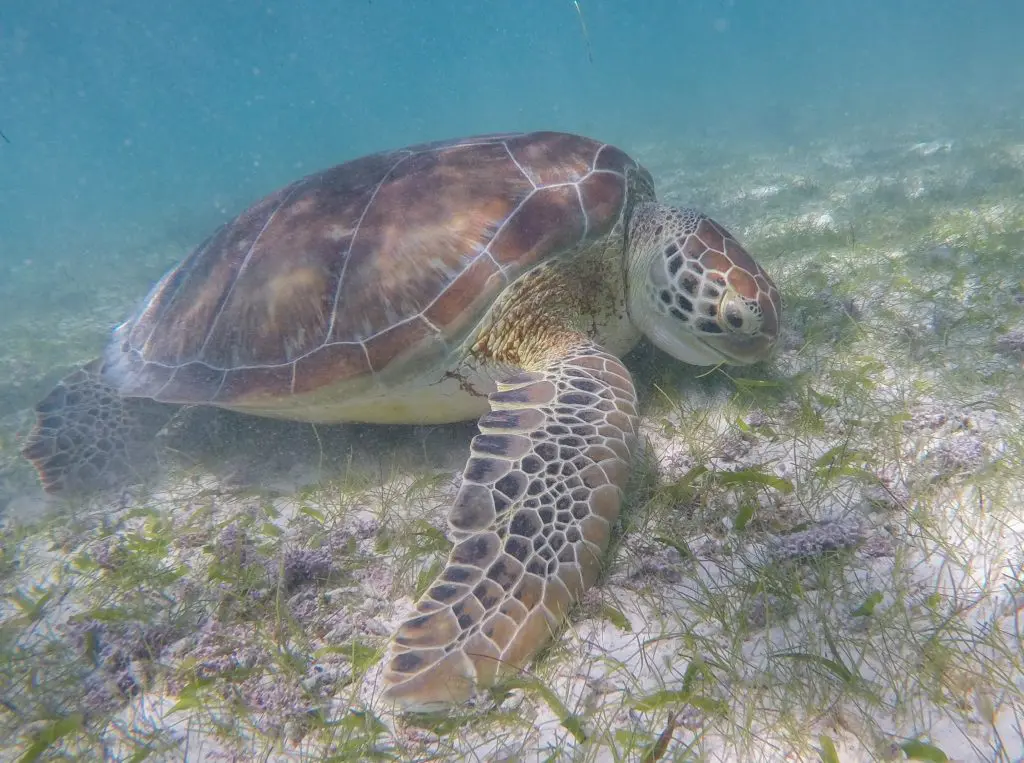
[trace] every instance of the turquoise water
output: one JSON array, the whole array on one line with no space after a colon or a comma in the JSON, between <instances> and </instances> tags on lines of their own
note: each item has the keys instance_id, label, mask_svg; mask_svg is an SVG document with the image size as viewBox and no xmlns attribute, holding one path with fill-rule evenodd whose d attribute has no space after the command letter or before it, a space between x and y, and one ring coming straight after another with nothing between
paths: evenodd
<instances>
[{"instance_id":1,"label":"turquoise water","mask_svg":"<svg viewBox=\"0 0 1024 763\"><path fill-rule=\"evenodd\" d=\"M636 150L654 141L684 144L705 140L791 145L861 127L884 131L928 119L954 130L998 119L1020 126L1024 107L1024 58L1018 52L1024 5L1007 0L984 2L962 0L715 2L580 0L581 18L571 0L397 2L390 0L328 2L175 2L8 0L0 14L0 128L9 139L0 148L0 272L16 263L130 256L129 237L171 235L196 244L211 226L261 195L308 171L382 148L468 133L546 128L583 132Z\"/></svg>"},{"instance_id":2,"label":"turquoise water","mask_svg":"<svg viewBox=\"0 0 1024 763\"><path fill-rule=\"evenodd\" d=\"M1024 557L1024 365L1024 1L1014 0L299 0L0 0L0 506L0 590L0 648L0 749L46 751L54 759L138 759L159 750L240 736L252 760L302 739L310 759L474 759L607 759L673 759L694 753L707 760L817 759L822 739L836 738L842 761L890 759L900 745L928 739L956 760L1018 760L1024 751ZM575 131L618 144L649 167L665 202L699 205L738 234L774 277L786 301L778 358L750 369L696 370L643 345L627 359L640 391L644 456L600 584L574 613L565 640L526 672L540 683L437 732L377 727L375 700L358 687L394 628L399 598L423 591L448 552L443 528L476 423L445 427L312 427L198 408L181 413L157 443L168 479L87 502L46 503L34 471L17 450L35 419L31 409L66 372L93 358L154 280L221 224L267 193L305 174L378 150L466 134L540 129ZM203 704L230 688L238 704L213 725ZM91 734L67 733L77 712L86 711Z\"/></svg>"}]
</instances>

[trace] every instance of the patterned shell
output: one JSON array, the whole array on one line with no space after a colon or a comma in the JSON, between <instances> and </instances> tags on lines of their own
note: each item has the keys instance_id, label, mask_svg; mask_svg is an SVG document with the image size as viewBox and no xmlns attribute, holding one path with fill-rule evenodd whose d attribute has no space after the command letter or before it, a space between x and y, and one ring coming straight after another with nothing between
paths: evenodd
<instances>
[{"instance_id":1,"label":"patterned shell","mask_svg":"<svg viewBox=\"0 0 1024 763\"><path fill-rule=\"evenodd\" d=\"M464 340L508 283L539 262L607 234L620 218L632 181L651 185L650 175L619 149L582 137L557 132L485 136L427 144L363 157L304 178L264 198L214 234L157 284L134 318L119 328L106 354L105 377L125 394L173 402L226 404L305 393L407 364L427 365Z\"/></svg>"}]
</instances>

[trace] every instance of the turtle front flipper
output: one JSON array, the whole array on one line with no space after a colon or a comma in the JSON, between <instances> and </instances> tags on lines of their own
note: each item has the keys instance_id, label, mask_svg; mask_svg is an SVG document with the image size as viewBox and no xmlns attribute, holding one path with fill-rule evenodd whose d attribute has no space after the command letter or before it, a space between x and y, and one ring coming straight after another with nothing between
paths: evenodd
<instances>
[{"instance_id":1,"label":"turtle front flipper","mask_svg":"<svg viewBox=\"0 0 1024 763\"><path fill-rule=\"evenodd\" d=\"M65 377L36 407L37 419L22 448L23 455L35 464L45 491L53 494L86 493L120 486L146 476L156 464L155 436L178 407L143 398L124 398L112 387L101 380L99 373L101 362L97 360Z\"/></svg>"},{"instance_id":2,"label":"turtle front flipper","mask_svg":"<svg viewBox=\"0 0 1024 763\"><path fill-rule=\"evenodd\" d=\"M597 579L613 525L619 514L637 423L635 392L629 373L618 359L583 339L538 372L523 372L498 385L498 391L490 396L491 411L482 417L449 519L455 544L445 568L417 604L415 614L398 627L384 675L386 697L407 711L433 711L468 699L476 688L491 685L501 671L518 669L544 646L571 606Z\"/></svg>"}]
</instances>

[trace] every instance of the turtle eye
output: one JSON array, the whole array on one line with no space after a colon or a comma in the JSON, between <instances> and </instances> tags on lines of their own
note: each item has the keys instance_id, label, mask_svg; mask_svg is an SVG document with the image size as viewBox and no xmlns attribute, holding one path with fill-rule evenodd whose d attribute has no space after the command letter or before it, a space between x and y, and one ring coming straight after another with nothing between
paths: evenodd
<instances>
[{"instance_id":1,"label":"turtle eye","mask_svg":"<svg viewBox=\"0 0 1024 763\"><path fill-rule=\"evenodd\" d=\"M761 315L757 304L731 293L728 293L720 303L719 311L721 326L729 331L749 335L759 334L761 327Z\"/></svg>"},{"instance_id":2,"label":"turtle eye","mask_svg":"<svg viewBox=\"0 0 1024 763\"><path fill-rule=\"evenodd\" d=\"M724 307L722 314L724 320L731 329L738 330L742 330L744 326L744 312L740 306L734 301L729 301Z\"/></svg>"}]
</instances>

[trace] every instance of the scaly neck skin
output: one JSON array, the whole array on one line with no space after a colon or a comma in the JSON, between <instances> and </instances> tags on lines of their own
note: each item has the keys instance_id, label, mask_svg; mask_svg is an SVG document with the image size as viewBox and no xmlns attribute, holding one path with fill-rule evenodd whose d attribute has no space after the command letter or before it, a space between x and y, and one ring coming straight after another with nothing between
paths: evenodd
<instances>
[{"instance_id":1,"label":"scaly neck skin","mask_svg":"<svg viewBox=\"0 0 1024 763\"><path fill-rule=\"evenodd\" d=\"M672 208L654 202L643 202L634 207L627 231L627 302L630 316L637 328L646 334L650 328L651 319L650 300L646 292L647 276L649 269L673 236L671 226L663 225ZM658 226L662 225L662 232L658 233Z\"/></svg>"}]
</instances>

